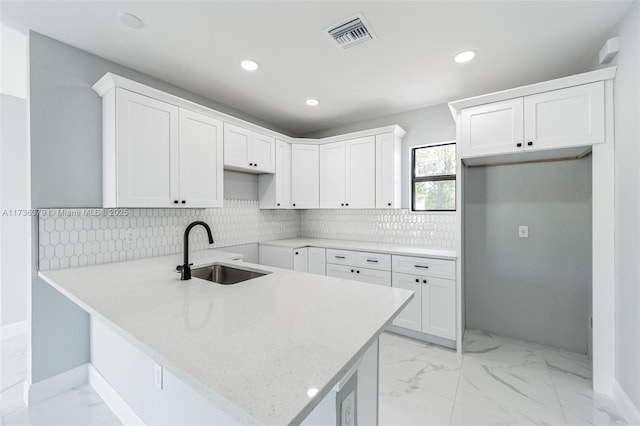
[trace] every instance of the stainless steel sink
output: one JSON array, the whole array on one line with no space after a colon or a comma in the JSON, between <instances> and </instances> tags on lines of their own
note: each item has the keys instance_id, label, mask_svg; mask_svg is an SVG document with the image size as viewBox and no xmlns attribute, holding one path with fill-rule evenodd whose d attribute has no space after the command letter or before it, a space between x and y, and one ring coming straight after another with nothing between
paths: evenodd
<instances>
[{"instance_id":1,"label":"stainless steel sink","mask_svg":"<svg viewBox=\"0 0 640 426\"><path fill-rule=\"evenodd\" d=\"M194 277L206 280L223 285L230 285L260 277L268 274L271 272L239 268L223 264L216 263L208 266L192 269L191 272L192 277Z\"/></svg>"}]
</instances>

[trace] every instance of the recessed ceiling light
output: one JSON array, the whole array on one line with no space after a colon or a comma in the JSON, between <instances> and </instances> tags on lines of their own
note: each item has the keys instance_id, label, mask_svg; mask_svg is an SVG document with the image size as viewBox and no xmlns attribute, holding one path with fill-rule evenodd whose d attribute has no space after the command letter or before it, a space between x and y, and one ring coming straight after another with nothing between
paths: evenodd
<instances>
[{"instance_id":1,"label":"recessed ceiling light","mask_svg":"<svg viewBox=\"0 0 640 426\"><path fill-rule=\"evenodd\" d=\"M120 12L117 16L122 24L131 28L139 29L144 27L144 22L140 18L135 15L131 13L125 12Z\"/></svg>"},{"instance_id":2,"label":"recessed ceiling light","mask_svg":"<svg viewBox=\"0 0 640 426\"><path fill-rule=\"evenodd\" d=\"M463 51L459 53L454 56L454 61L458 63L464 63L470 61L475 57L476 53L474 50L466 50L468 51Z\"/></svg>"},{"instance_id":3,"label":"recessed ceiling light","mask_svg":"<svg viewBox=\"0 0 640 426\"><path fill-rule=\"evenodd\" d=\"M319 100L314 98L310 98L306 100L306 104L309 106L315 106L319 105Z\"/></svg>"},{"instance_id":4,"label":"recessed ceiling light","mask_svg":"<svg viewBox=\"0 0 640 426\"><path fill-rule=\"evenodd\" d=\"M248 71L255 71L259 68L259 64L256 61L248 59L244 59L246 60L242 60L240 64L242 68Z\"/></svg>"}]
</instances>

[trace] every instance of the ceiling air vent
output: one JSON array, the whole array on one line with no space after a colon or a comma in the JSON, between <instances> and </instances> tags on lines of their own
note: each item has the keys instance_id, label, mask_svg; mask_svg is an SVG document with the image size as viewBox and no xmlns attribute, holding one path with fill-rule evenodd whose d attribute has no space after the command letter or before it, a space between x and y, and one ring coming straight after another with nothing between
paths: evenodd
<instances>
[{"instance_id":1,"label":"ceiling air vent","mask_svg":"<svg viewBox=\"0 0 640 426\"><path fill-rule=\"evenodd\" d=\"M346 49L358 44L374 39L374 35L364 17L362 14L358 14L343 21L339 24L326 29L328 33L341 49Z\"/></svg>"}]
</instances>

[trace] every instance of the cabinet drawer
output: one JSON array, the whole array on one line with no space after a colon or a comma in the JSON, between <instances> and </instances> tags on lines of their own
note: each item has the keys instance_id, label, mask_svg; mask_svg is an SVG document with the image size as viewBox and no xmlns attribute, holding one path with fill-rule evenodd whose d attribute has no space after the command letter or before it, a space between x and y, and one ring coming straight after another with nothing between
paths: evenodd
<instances>
[{"instance_id":1,"label":"cabinet drawer","mask_svg":"<svg viewBox=\"0 0 640 426\"><path fill-rule=\"evenodd\" d=\"M357 252L344 250L327 249L326 254L326 259L327 263L336 264L356 266L357 264Z\"/></svg>"},{"instance_id":2,"label":"cabinet drawer","mask_svg":"<svg viewBox=\"0 0 640 426\"><path fill-rule=\"evenodd\" d=\"M410 274L415 274L423 276L450 279L455 279L455 261L449 260L435 259L419 257L401 256L392 256L392 268L393 272L400 272Z\"/></svg>"},{"instance_id":3,"label":"cabinet drawer","mask_svg":"<svg viewBox=\"0 0 640 426\"><path fill-rule=\"evenodd\" d=\"M327 249L327 263L346 265L365 268L389 271L391 270L391 256L386 254L345 250Z\"/></svg>"},{"instance_id":4,"label":"cabinet drawer","mask_svg":"<svg viewBox=\"0 0 640 426\"><path fill-rule=\"evenodd\" d=\"M366 252L353 252L355 257L357 261L356 266L367 268L380 270L385 271L391 271L391 255L385 254Z\"/></svg>"},{"instance_id":5,"label":"cabinet drawer","mask_svg":"<svg viewBox=\"0 0 640 426\"><path fill-rule=\"evenodd\" d=\"M326 275L330 277L340 278L357 281L358 279L355 273L355 268L344 265L328 264L326 266Z\"/></svg>"}]
</instances>

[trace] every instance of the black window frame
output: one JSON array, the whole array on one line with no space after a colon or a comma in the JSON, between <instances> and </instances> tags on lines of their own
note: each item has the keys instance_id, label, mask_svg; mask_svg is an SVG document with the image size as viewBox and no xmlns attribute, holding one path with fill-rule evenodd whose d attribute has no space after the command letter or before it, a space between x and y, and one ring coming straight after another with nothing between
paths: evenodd
<instances>
[{"instance_id":1,"label":"black window frame","mask_svg":"<svg viewBox=\"0 0 640 426\"><path fill-rule=\"evenodd\" d=\"M457 209L457 196L455 193L455 204L453 209L424 209L416 210L415 205L415 184L420 182L443 181L453 180L455 184L457 178L457 174L449 175L440 175L416 177L415 172L415 156L416 150L425 149L442 146L451 145L456 145L456 141L448 142L411 147L411 212L455 212ZM456 186L454 191L457 191L457 184ZM457 166L455 171L457 172ZM456 157L455 161L457 161Z\"/></svg>"}]
</instances>

